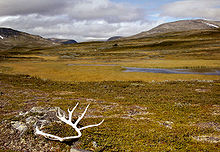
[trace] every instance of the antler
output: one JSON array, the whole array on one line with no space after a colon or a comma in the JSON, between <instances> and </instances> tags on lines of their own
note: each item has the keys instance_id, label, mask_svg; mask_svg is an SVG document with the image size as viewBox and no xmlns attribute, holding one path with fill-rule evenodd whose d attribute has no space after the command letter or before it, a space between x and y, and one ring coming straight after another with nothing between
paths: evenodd
<instances>
[{"instance_id":1,"label":"antler","mask_svg":"<svg viewBox=\"0 0 220 152\"><path fill-rule=\"evenodd\" d=\"M90 125L80 128L77 127L77 126L80 121L84 116L90 104L88 105L82 114L76 121L75 123L72 123L72 115L74 111L78 105L79 103L76 104L76 105L71 111L68 109L69 116L67 120L66 117L65 113L61 114L60 110L59 108L56 114L57 118L58 118L63 122L71 126L75 129L78 134L77 136L72 136L61 138L61 137L46 133L43 133L45 132L39 130L38 126L36 126L36 134L42 135L46 138L50 139L51 140L58 140L62 142L63 141L71 139L75 139L81 137L81 134L82 136L81 130L92 127L98 126L102 124L104 120L104 119L99 123L98 124Z\"/></svg>"}]
</instances>

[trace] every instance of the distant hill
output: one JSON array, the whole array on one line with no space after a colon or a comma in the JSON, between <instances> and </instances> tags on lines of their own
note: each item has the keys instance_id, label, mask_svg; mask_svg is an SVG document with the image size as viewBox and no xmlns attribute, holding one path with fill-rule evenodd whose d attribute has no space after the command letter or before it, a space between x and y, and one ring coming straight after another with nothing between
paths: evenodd
<instances>
[{"instance_id":1,"label":"distant hill","mask_svg":"<svg viewBox=\"0 0 220 152\"><path fill-rule=\"evenodd\" d=\"M0 28L0 50L10 49L17 48L30 48L43 47L47 47L51 46L58 45L58 43L55 43L51 41L41 37L41 36L34 35L19 31L9 28Z\"/></svg>"},{"instance_id":2,"label":"distant hill","mask_svg":"<svg viewBox=\"0 0 220 152\"><path fill-rule=\"evenodd\" d=\"M107 41L112 41L122 38L122 36L112 36L114 37L110 37Z\"/></svg>"},{"instance_id":3,"label":"distant hill","mask_svg":"<svg viewBox=\"0 0 220 152\"><path fill-rule=\"evenodd\" d=\"M197 20L184 20L172 22L162 24L148 31L145 31L133 36L126 38L133 39L147 37L149 37L162 34L164 33L175 32L180 32L194 30L202 30L215 29L219 29L220 27L220 21L210 21L199 19Z\"/></svg>"},{"instance_id":4,"label":"distant hill","mask_svg":"<svg viewBox=\"0 0 220 152\"><path fill-rule=\"evenodd\" d=\"M67 44L72 44L77 43L77 41L70 39L63 39L53 38L49 38L47 39L56 43Z\"/></svg>"}]
</instances>

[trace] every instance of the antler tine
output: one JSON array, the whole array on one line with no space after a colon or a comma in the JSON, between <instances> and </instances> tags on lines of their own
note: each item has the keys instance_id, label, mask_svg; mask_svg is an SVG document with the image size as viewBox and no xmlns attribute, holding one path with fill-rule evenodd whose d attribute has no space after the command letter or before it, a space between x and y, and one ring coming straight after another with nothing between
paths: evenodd
<instances>
[{"instance_id":1,"label":"antler tine","mask_svg":"<svg viewBox=\"0 0 220 152\"><path fill-rule=\"evenodd\" d=\"M87 111L87 110L90 105L89 103L86 108L82 114L76 121L74 124L77 125L84 116Z\"/></svg>"},{"instance_id":2,"label":"antler tine","mask_svg":"<svg viewBox=\"0 0 220 152\"><path fill-rule=\"evenodd\" d=\"M92 125L84 126L86 127L79 128L79 130L82 130L87 128L94 127L101 125L104 121L104 118L100 123Z\"/></svg>"},{"instance_id":3,"label":"antler tine","mask_svg":"<svg viewBox=\"0 0 220 152\"><path fill-rule=\"evenodd\" d=\"M35 131L36 129L36 134L38 134L42 135L46 138L50 139L51 140L58 140L62 142L63 140L63 138L53 135L46 133L43 132L39 130L38 126L36 126Z\"/></svg>"},{"instance_id":4,"label":"antler tine","mask_svg":"<svg viewBox=\"0 0 220 152\"><path fill-rule=\"evenodd\" d=\"M56 115L60 120L63 116L65 119L65 114L64 112L62 116L62 113L61 115L60 108L57 108L57 112Z\"/></svg>"},{"instance_id":5,"label":"antler tine","mask_svg":"<svg viewBox=\"0 0 220 152\"><path fill-rule=\"evenodd\" d=\"M68 109L69 115L69 121L73 120L72 119L72 115L74 111L78 105L80 103L77 103L74 108L70 111L70 109Z\"/></svg>"}]
</instances>

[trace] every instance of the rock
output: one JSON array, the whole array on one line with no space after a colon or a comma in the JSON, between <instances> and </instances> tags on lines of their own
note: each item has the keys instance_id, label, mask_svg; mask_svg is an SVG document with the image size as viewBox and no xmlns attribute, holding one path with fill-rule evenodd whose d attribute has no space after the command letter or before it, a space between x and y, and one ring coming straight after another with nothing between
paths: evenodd
<instances>
[{"instance_id":1,"label":"rock","mask_svg":"<svg viewBox=\"0 0 220 152\"><path fill-rule=\"evenodd\" d=\"M70 152L82 152L76 149L72 148L71 147Z\"/></svg>"},{"instance_id":2,"label":"rock","mask_svg":"<svg viewBox=\"0 0 220 152\"><path fill-rule=\"evenodd\" d=\"M74 56L64 55L59 57L62 59L74 59L76 57Z\"/></svg>"},{"instance_id":3,"label":"rock","mask_svg":"<svg viewBox=\"0 0 220 152\"><path fill-rule=\"evenodd\" d=\"M92 141L93 147L96 149L98 146L99 145L95 142L97 141Z\"/></svg>"},{"instance_id":4,"label":"rock","mask_svg":"<svg viewBox=\"0 0 220 152\"><path fill-rule=\"evenodd\" d=\"M25 119L26 123L27 124L32 125L36 123L37 122L37 118L36 118L32 116L29 117Z\"/></svg>"},{"instance_id":5,"label":"rock","mask_svg":"<svg viewBox=\"0 0 220 152\"><path fill-rule=\"evenodd\" d=\"M195 89L196 92L202 93L210 91L209 89Z\"/></svg>"},{"instance_id":6,"label":"rock","mask_svg":"<svg viewBox=\"0 0 220 152\"><path fill-rule=\"evenodd\" d=\"M195 125L201 128L211 128L217 131L220 131L220 124L215 122L200 122L202 123L198 123Z\"/></svg>"},{"instance_id":7,"label":"rock","mask_svg":"<svg viewBox=\"0 0 220 152\"><path fill-rule=\"evenodd\" d=\"M60 110L61 114L65 114L66 115L65 111L64 111L58 107L33 107L29 112L31 113L29 114L34 113L39 113L35 115L37 116L29 116L29 117L25 119L26 124L30 125L35 128L36 126L36 125L40 128L44 128L42 127L49 125L53 122L58 122L59 124L60 120L56 117L56 113L58 109Z\"/></svg>"},{"instance_id":8,"label":"rock","mask_svg":"<svg viewBox=\"0 0 220 152\"><path fill-rule=\"evenodd\" d=\"M11 123L13 128L22 132L26 131L28 127L35 128L37 124L41 129L43 127L51 124L51 122L60 122L58 118L56 117L56 113L59 108L60 110L60 112L66 114L65 112L58 107L33 107L30 111L24 112L20 112L17 118L23 118L18 120L22 120L23 122L16 121L12 121Z\"/></svg>"},{"instance_id":9,"label":"rock","mask_svg":"<svg viewBox=\"0 0 220 152\"><path fill-rule=\"evenodd\" d=\"M33 107L30 111L30 112L35 113L46 113L46 109L42 107Z\"/></svg>"},{"instance_id":10,"label":"rock","mask_svg":"<svg viewBox=\"0 0 220 152\"><path fill-rule=\"evenodd\" d=\"M86 99L87 102L96 102L96 100L94 99Z\"/></svg>"},{"instance_id":11,"label":"rock","mask_svg":"<svg viewBox=\"0 0 220 152\"><path fill-rule=\"evenodd\" d=\"M70 152L90 152L92 151L81 150L73 148L72 149L71 147Z\"/></svg>"},{"instance_id":12,"label":"rock","mask_svg":"<svg viewBox=\"0 0 220 152\"><path fill-rule=\"evenodd\" d=\"M146 86L144 84L138 83L131 83L132 86Z\"/></svg>"},{"instance_id":13,"label":"rock","mask_svg":"<svg viewBox=\"0 0 220 152\"><path fill-rule=\"evenodd\" d=\"M202 135L204 136L200 136L194 137L192 138L198 141L205 142L216 143L220 142L220 137L218 136L212 136Z\"/></svg>"},{"instance_id":14,"label":"rock","mask_svg":"<svg viewBox=\"0 0 220 152\"><path fill-rule=\"evenodd\" d=\"M38 126L41 130L44 126L47 126L51 124L53 122L46 120L38 120L36 124L34 124L34 127Z\"/></svg>"},{"instance_id":15,"label":"rock","mask_svg":"<svg viewBox=\"0 0 220 152\"><path fill-rule=\"evenodd\" d=\"M23 122L16 121L12 121L11 123L13 128L17 130L23 134L28 128Z\"/></svg>"},{"instance_id":16,"label":"rock","mask_svg":"<svg viewBox=\"0 0 220 152\"><path fill-rule=\"evenodd\" d=\"M27 111L20 112L14 119L9 120L1 121L1 126L4 126L4 129L0 127L0 130L2 134L0 134L2 138L1 139L0 144L5 143L5 147L18 151L60 151L60 146L52 148L52 146L50 142L47 143L44 139L43 141L42 138L38 138L38 136L34 136L36 126L38 126L40 130L41 129L42 129L46 126L52 125L50 124L54 122L57 123L64 123L58 119L56 113L59 108L61 113L61 115L65 114L67 118L68 115L62 110L58 107L33 107L31 110ZM72 146L70 151L73 152L90 152L88 151L82 150L81 151L80 146L76 145ZM94 147L97 146L96 143L93 143Z\"/></svg>"},{"instance_id":17,"label":"rock","mask_svg":"<svg viewBox=\"0 0 220 152\"><path fill-rule=\"evenodd\" d=\"M172 129L172 124L174 123L170 121L166 121L162 123L159 122L159 124L160 124L170 129Z\"/></svg>"},{"instance_id":18,"label":"rock","mask_svg":"<svg viewBox=\"0 0 220 152\"><path fill-rule=\"evenodd\" d=\"M30 111L25 112L21 112L23 111L19 112L19 116L25 116L30 113L28 112Z\"/></svg>"},{"instance_id":19,"label":"rock","mask_svg":"<svg viewBox=\"0 0 220 152\"><path fill-rule=\"evenodd\" d=\"M44 113L53 112L57 112L58 108L61 112L61 113L65 113L66 112L61 109L59 108L61 107L52 107L48 108L44 107L34 107L29 111L32 113Z\"/></svg>"}]
</instances>

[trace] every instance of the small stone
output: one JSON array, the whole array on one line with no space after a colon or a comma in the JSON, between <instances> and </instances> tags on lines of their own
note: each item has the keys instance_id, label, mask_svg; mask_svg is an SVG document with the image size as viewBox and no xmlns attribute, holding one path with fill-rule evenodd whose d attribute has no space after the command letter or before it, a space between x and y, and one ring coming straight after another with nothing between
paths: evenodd
<instances>
[{"instance_id":1,"label":"small stone","mask_svg":"<svg viewBox=\"0 0 220 152\"><path fill-rule=\"evenodd\" d=\"M57 112L59 109L61 113L65 113L66 112L61 109L59 108L61 107L53 107L49 108L43 107L33 107L30 111L30 112L35 113L41 113L39 114L46 113L44 114L51 112Z\"/></svg>"},{"instance_id":2,"label":"small stone","mask_svg":"<svg viewBox=\"0 0 220 152\"><path fill-rule=\"evenodd\" d=\"M70 152L92 152L90 151L80 149L76 149L76 147L75 146L71 146Z\"/></svg>"},{"instance_id":3,"label":"small stone","mask_svg":"<svg viewBox=\"0 0 220 152\"><path fill-rule=\"evenodd\" d=\"M37 126L39 124L41 124L40 129L44 128L44 126L46 126L50 124L51 122L47 120L38 120Z\"/></svg>"},{"instance_id":4,"label":"small stone","mask_svg":"<svg viewBox=\"0 0 220 152\"><path fill-rule=\"evenodd\" d=\"M15 133L13 129L12 131L11 129L10 134L14 134Z\"/></svg>"},{"instance_id":5,"label":"small stone","mask_svg":"<svg viewBox=\"0 0 220 152\"><path fill-rule=\"evenodd\" d=\"M97 145L96 141L92 141L93 147L96 148L98 147L98 143Z\"/></svg>"},{"instance_id":6,"label":"small stone","mask_svg":"<svg viewBox=\"0 0 220 152\"><path fill-rule=\"evenodd\" d=\"M86 99L87 102L96 102L96 100L94 99Z\"/></svg>"},{"instance_id":7,"label":"small stone","mask_svg":"<svg viewBox=\"0 0 220 152\"><path fill-rule=\"evenodd\" d=\"M32 125L36 123L37 119L35 117L31 116L25 119L25 120L27 124L32 124Z\"/></svg>"},{"instance_id":8,"label":"small stone","mask_svg":"<svg viewBox=\"0 0 220 152\"><path fill-rule=\"evenodd\" d=\"M33 107L30 111L30 112L35 113L45 113L46 112L45 108L41 107Z\"/></svg>"},{"instance_id":9,"label":"small stone","mask_svg":"<svg viewBox=\"0 0 220 152\"><path fill-rule=\"evenodd\" d=\"M22 122L16 121L12 121L11 123L13 128L14 128L20 132L23 133L29 128Z\"/></svg>"},{"instance_id":10,"label":"small stone","mask_svg":"<svg viewBox=\"0 0 220 152\"><path fill-rule=\"evenodd\" d=\"M71 147L70 152L82 152L76 149L72 148Z\"/></svg>"},{"instance_id":11,"label":"small stone","mask_svg":"<svg viewBox=\"0 0 220 152\"><path fill-rule=\"evenodd\" d=\"M25 139L21 138L23 139L20 139L20 143L25 144L26 143Z\"/></svg>"},{"instance_id":12,"label":"small stone","mask_svg":"<svg viewBox=\"0 0 220 152\"><path fill-rule=\"evenodd\" d=\"M210 90L206 89L195 89L196 92L203 93L201 92L205 93L203 92L208 92Z\"/></svg>"},{"instance_id":13,"label":"small stone","mask_svg":"<svg viewBox=\"0 0 220 152\"><path fill-rule=\"evenodd\" d=\"M30 113L28 111L26 112L21 112L23 111L19 112L19 116L25 116Z\"/></svg>"},{"instance_id":14,"label":"small stone","mask_svg":"<svg viewBox=\"0 0 220 152\"><path fill-rule=\"evenodd\" d=\"M166 121L162 123L159 122L160 124L170 129L172 129L172 124L174 123L170 121Z\"/></svg>"},{"instance_id":15,"label":"small stone","mask_svg":"<svg viewBox=\"0 0 220 152\"><path fill-rule=\"evenodd\" d=\"M194 137L192 138L198 141L205 142L216 143L220 142L220 140L219 136L212 136L202 135L204 136L200 136Z\"/></svg>"}]
</instances>

